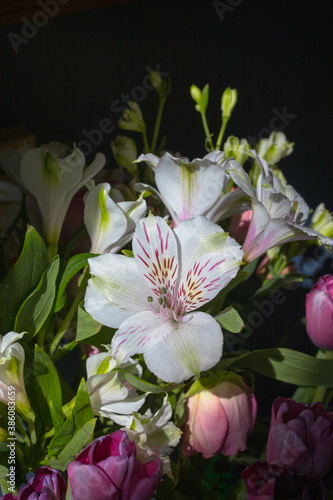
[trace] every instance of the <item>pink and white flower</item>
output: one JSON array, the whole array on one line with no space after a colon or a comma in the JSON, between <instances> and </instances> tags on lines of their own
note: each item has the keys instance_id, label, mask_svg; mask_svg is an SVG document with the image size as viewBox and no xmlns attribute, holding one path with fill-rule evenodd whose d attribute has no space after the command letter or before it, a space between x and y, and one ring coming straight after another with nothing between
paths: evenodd
<instances>
[{"instance_id":1,"label":"pink and white flower","mask_svg":"<svg viewBox=\"0 0 333 500\"><path fill-rule=\"evenodd\" d=\"M254 151L250 151L261 167L261 171L257 180L256 188L254 188L248 175L245 171L236 161L231 159L226 169L233 181L250 197L251 201L253 214L247 235L243 245L245 261L249 262L264 254L271 248L291 241L302 240L319 240L326 245L333 246L333 240L304 225L308 217L309 208L303 199L292 186L283 184L268 167L267 162L258 156Z\"/></svg>"},{"instance_id":2,"label":"pink and white flower","mask_svg":"<svg viewBox=\"0 0 333 500\"><path fill-rule=\"evenodd\" d=\"M237 274L243 254L241 247L218 226L201 216L181 222L173 232L162 218L151 216L138 222L133 240L133 259L120 255L105 254L88 260L92 277L89 281L84 304L87 312L102 324L118 329L112 340L112 353L119 363L126 361L131 355L143 353L148 368L164 381L180 382L214 366L222 355L223 336L221 328L215 319L203 312L195 310L215 297Z\"/></svg>"}]
</instances>

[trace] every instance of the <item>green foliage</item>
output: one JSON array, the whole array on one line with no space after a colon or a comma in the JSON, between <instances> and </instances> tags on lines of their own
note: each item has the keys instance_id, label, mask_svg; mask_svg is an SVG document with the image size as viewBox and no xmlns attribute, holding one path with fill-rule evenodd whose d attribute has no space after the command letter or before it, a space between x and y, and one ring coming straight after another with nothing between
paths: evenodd
<instances>
[{"instance_id":1,"label":"green foliage","mask_svg":"<svg viewBox=\"0 0 333 500\"><path fill-rule=\"evenodd\" d=\"M5 276L0 285L0 329L4 334L13 329L16 316L21 305L28 296L34 291L40 280L45 269L49 263L47 249L45 244L35 229L31 226L28 226L22 251L17 261Z\"/></svg>"}]
</instances>

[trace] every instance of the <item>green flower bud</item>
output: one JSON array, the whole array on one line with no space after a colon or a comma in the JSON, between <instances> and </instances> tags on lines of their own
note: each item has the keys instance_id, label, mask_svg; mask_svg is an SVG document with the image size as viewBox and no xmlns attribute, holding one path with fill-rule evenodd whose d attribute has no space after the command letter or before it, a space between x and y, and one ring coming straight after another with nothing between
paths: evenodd
<instances>
[{"instance_id":1,"label":"green flower bud","mask_svg":"<svg viewBox=\"0 0 333 500\"><path fill-rule=\"evenodd\" d=\"M235 89L231 89L229 86L223 93L221 101L221 109L224 117L230 117L235 106L237 102L238 96L237 90Z\"/></svg>"},{"instance_id":2,"label":"green flower bud","mask_svg":"<svg viewBox=\"0 0 333 500\"><path fill-rule=\"evenodd\" d=\"M333 236L333 214L326 209L324 204L320 203L313 213L310 227L315 230L327 237L332 238Z\"/></svg>"},{"instance_id":3,"label":"green flower bud","mask_svg":"<svg viewBox=\"0 0 333 500\"><path fill-rule=\"evenodd\" d=\"M196 110L203 114L206 112L207 104L208 106L209 92L209 86L210 85L206 84L203 89L202 92L197 86L193 85L190 88L190 92L191 96L193 99L197 104L195 107Z\"/></svg>"},{"instance_id":4,"label":"green flower bud","mask_svg":"<svg viewBox=\"0 0 333 500\"><path fill-rule=\"evenodd\" d=\"M291 154L293 150L294 143L288 142L284 133L273 131L268 138L262 139L258 142L255 148L259 156L265 159L269 166L273 166L277 164L281 159Z\"/></svg>"},{"instance_id":5,"label":"green flower bud","mask_svg":"<svg viewBox=\"0 0 333 500\"><path fill-rule=\"evenodd\" d=\"M145 124L141 110L137 102L133 101L129 101L128 104L129 109L125 109L123 113L123 117L119 120L118 124L120 128L127 130L142 132L145 128Z\"/></svg>"},{"instance_id":6,"label":"green flower bud","mask_svg":"<svg viewBox=\"0 0 333 500\"><path fill-rule=\"evenodd\" d=\"M227 140L224 144L224 152L227 158L235 157L237 161L242 167L248 158L248 151L250 150L250 146L247 140L243 138L241 140L234 136L229 136Z\"/></svg>"},{"instance_id":7,"label":"green flower bud","mask_svg":"<svg viewBox=\"0 0 333 500\"><path fill-rule=\"evenodd\" d=\"M134 177L136 176L137 172L137 165L133 163L137 157L137 150L136 145L134 140L130 138L124 136L118 135L115 140L111 141L111 148L116 161L119 165L123 167Z\"/></svg>"}]
</instances>

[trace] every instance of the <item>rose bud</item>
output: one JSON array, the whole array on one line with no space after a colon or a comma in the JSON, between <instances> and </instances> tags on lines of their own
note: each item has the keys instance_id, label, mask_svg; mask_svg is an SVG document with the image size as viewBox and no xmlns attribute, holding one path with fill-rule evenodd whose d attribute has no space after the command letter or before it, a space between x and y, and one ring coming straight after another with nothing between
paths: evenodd
<instances>
[{"instance_id":1,"label":"rose bud","mask_svg":"<svg viewBox=\"0 0 333 500\"><path fill-rule=\"evenodd\" d=\"M264 461L259 460L245 469L241 475L246 484L247 492L246 500L253 500L257 499L266 500L282 499L309 500L326 500L326 496L323 484L320 479L312 479L302 475L294 475L289 470L281 468L277 466L271 465Z\"/></svg>"},{"instance_id":2,"label":"rose bud","mask_svg":"<svg viewBox=\"0 0 333 500\"><path fill-rule=\"evenodd\" d=\"M72 491L72 500L150 500L161 479L162 473L162 464L157 458L143 465L137 460L135 443L131 442L125 432L119 430L96 439L81 452L68 466L68 475Z\"/></svg>"},{"instance_id":3,"label":"rose bud","mask_svg":"<svg viewBox=\"0 0 333 500\"><path fill-rule=\"evenodd\" d=\"M17 500L65 500L67 488L66 482L60 472L45 466L36 470L35 475L29 480L27 485L23 486L18 493Z\"/></svg>"},{"instance_id":4,"label":"rose bud","mask_svg":"<svg viewBox=\"0 0 333 500\"><path fill-rule=\"evenodd\" d=\"M279 466L286 467L296 473L303 474L310 477L321 478L329 471L333 463L333 413L325 410L321 402L316 403L310 406L302 403L297 403L291 399L279 397L273 402L271 423L266 452L268 462Z\"/></svg>"},{"instance_id":5,"label":"rose bud","mask_svg":"<svg viewBox=\"0 0 333 500\"><path fill-rule=\"evenodd\" d=\"M254 395L246 384L244 380L234 374L208 390L204 390L188 398L186 405L188 414L186 422L183 427L182 444L182 452L186 456L201 452L205 458L209 458L216 454L235 455L240 451L245 450L247 438L253 429L255 423L257 406Z\"/></svg>"},{"instance_id":6,"label":"rose bud","mask_svg":"<svg viewBox=\"0 0 333 500\"><path fill-rule=\"evenodd\" d=\"M312 342L319 348L333 350L333 275L328 274L319 278L318 282L314 286L307 295L305 304L306 310L306 326L308 334Z\"/></svg>"}]
</instances>

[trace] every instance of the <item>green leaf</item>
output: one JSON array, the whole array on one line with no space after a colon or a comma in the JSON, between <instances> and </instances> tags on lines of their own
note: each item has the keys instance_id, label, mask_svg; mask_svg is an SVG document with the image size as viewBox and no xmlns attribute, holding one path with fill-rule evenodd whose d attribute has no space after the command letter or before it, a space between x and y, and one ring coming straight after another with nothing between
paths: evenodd
<instances>
[{"instance_id":1,"label":"green leaf","mask_svg":"<svg viewBox=\"0 0 333 500\"><path fill-rule=\"evenodd\" d=\"M160 393L173 391L183 384L171 383L159 386L148 382L136 376L130 372L126 370L122 369L115 369L111 371L121 372L124 376L127 382L133 387L143 392Z\"/></svg>"},{"instance_id":2,"label":"green leaf","mask_svg":"<svg viewBox=\"0 0 333 500\"><path fill-rule=\"evenodd\" d=\"M8 469L5 467L1 465L0 466L0 479L5 478L7 477L8 473Z\"/></svg>"},{"instance_id":3,"label":"green leaf","mask_svg":"<svg viewBox=\"0 0 333 500\"><path fill-rule=\"evenodd\" d=\"M235 309L230 306L226 308L215 317L215 318L222 327L229 331L233 333L239 333L244 327L244 323L240 315Z\"/></svg>"},{"instance_id":4,"label":"green leaf","mask_svg":"<svg viewBox=\"0 0 333 500\"><path fill-rule=\"evenodd\" d=\"M108 327L103 326L88 314L83 308L83 302L81 302L78 309L77 335L76 336L75 342L83 342L86 344L93 345L99 348L104 344L110 344L113 334L115 330Z\"/></svg>"},{"instance_id":5,"label":"green leaf","mask_svg":"<svg viewBox=\"0 0 333 500\"><path fill-rule=\"evenodd\" d=\"M49 407L52 421L54 429L55 434L57 434L60 430L62 427L64 423L64 417L57 412L54 408L52 401L51 399L49 402Z\"/></svg>"},{"instance_id":6,"label":"green leaf","mask_svg":"<svg viewBox=\"0 0 333 500\"><path fill-rule=\"evenodd\" d=\"M67 468L69 462L73 460L84 447L93 439L93 435L96 422L96 417L87 422L75 435L69 442L62 451L57 458L53 458L45 462L49 467L57 469L64 472Z\"/></svg>"},{"instance_id":7,"label":"green leaf","mask_svg":"<svg viewBox=\"0 0 333 500\"><path fill-rule=\"evenodd\" d=\"M85 423L93 419L94 415L93 411L91 406L90 399L86 385L85 380L82 378L81 382L76 395L75 403L73 411L75 426L76 430L81 429Z\"/></svg>"},{"instance_id":8,"label":"green leaf","mask_svg":"<svg viewBox=\"0 0 333 500\"><path fill-rule=\"evenodd\" d=\"M42 327L51 312L55 296L56 288L56 283L59 267L59 256L56 256L50 263L44 272L36 289L25 299L18 312L15 320L14 331L27 331L28 333L24 340L28 340L38 333Z\"/></svg>"},{"instance_id":9,"label":"green leaf","mask_svg":"<svg viewBox=\"0 0 333 500\"><path fill-rule=\"evenodd\" d=\"M35 382L43 396L49 408L51 400L55 411L61 415L62 400L62 396L60 383L57 371L50 357L37 345L35 345L35 355L34 370Z\"/></svg>"},{"instance_id":10,"label":"green leaf","mask_svg":"<svg viewBox=\"0 0 333 500\"><path fill-rule=\"evenodd\" d=\"M243 354L239 356L224 359L219 363L219 367L229 369L246 368L271 378L301 386L318 386L333 387L333 360L319 359L297 351L285 348L273 348L271 349L259 350Z\"/></svg>"},{"instance_id":11,"label":"green leaf","mask_svg":"<svg viewBox=\"0 0 333 500\"><path fill-rule=\"evenodd\" d=\"M88 253L84 253L76 255L69 259L66 265L60 282L55 304L54 312L60 311L66 302L66 294L65 290L69 282L80 270L86 266L90 257L96 256L96 254Z\"/></svg>"},{"instance_id":12,"label":"green leaf","mask_svg":"<svg viewBox=\"0 0 333 500\"><path fill-rule=\"evenodd\" d=\"M74 434L75 427L73 414L70 414L63 424L62 426L55 436L53 437L48 446L47 451L49 457L53 457L58 455L65 447L69 443L72 438Z\"/></svg>"},{"instance_id":13,"label":"green leaf","mask_svg":"<svg viewBox=\"0 0 333 500\"><path fill-rule=\"evenodd\" d=\"M16 314L22 303L26 298L36 287L45 269L49 262L46 245L35 229L31 226L28 226L22 251L17 261L12 268L8 272L0 285L0 325L1 329L4 333L13 330L15 318Z\"/></svg>"}]
</instances>

